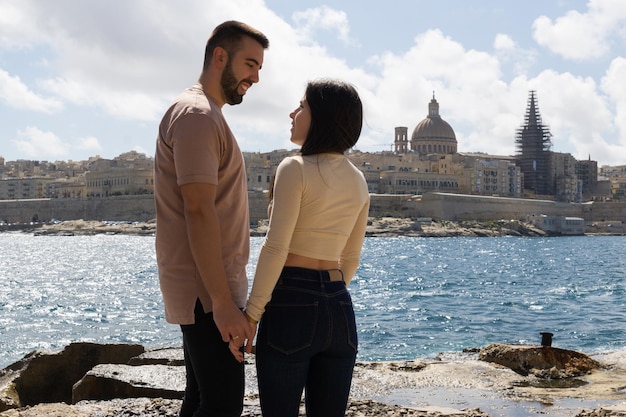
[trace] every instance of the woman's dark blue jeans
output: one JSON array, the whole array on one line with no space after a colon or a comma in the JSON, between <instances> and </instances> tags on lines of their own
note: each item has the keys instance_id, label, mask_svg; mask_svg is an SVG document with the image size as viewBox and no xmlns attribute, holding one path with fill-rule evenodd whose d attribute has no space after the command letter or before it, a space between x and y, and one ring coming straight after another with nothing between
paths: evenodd
<instances>
[{"instance_id":1,"label":"woman's dark blue jeans","mask_svg":"<svg viewBox=\"0 0 626 417\"><path fill-rule=\"evenodd\" d=\"M298 417L303 389L305 393L305 402L308 417L339 417L345 415L357 350L357 336L354 312L350 295L343 281L330 281L329 271L320 271L294 267L284 267L259 326L256 351L256 362L261 409L264 417Z\"/></svg>"}]
</instances>

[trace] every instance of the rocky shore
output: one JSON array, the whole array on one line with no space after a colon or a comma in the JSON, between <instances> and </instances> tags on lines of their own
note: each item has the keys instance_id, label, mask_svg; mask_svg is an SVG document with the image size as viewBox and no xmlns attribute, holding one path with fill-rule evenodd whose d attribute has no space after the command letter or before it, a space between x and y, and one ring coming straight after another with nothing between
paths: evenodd
<instances>
[{"instance_id":1,"label":"rocky shore","mask_svg":"<svg viewBox=\"0 0 626 417\"><path fill-rule=\"evenodd\" d=\"M549 415L556 417L609 417L626 416L626 351L594 357L571 351L548 346L495 344L481 348L471 349L457 356L448 354L431 359L396 362L358 362L355 369L347 417L402 416L425 417L497 417ZM120 417L141 416L148 417L175 417L181 404L185 376L181 349L176 347L146 350L142 345L105 345L90 343L72 343L59 352L35 351L0 372L0 417ZM261 417L255 380L254 355L248 355L246 362L246 387L243 417ZM303 406L299 416L305 416Z\"/></svg>"},{"instance_id":2,"label":"rocky shore","mask_svg":"<svg viewBox=\"0 0 626 417\"><path fill-rule=\"evenodd\" d=\"M380 217L382 218L369 218L366 233L367 237L395 237L399 236L426 237L474 236L479 237L508 236L546 236L545 232L528 223L517 221L502 220L486 222L466 221L462 222L438 221L423 219ZM77 235L114 234L139 235L153 235L156 230L156 222L117 222L72 220L52 223L31 224L0 228L0 231L17 231L39 235L63 235L68 236ZM251 228L251 236L263 236L267 230L267 221L262 221L255 227Z\"/></svg>"}]
</instances>

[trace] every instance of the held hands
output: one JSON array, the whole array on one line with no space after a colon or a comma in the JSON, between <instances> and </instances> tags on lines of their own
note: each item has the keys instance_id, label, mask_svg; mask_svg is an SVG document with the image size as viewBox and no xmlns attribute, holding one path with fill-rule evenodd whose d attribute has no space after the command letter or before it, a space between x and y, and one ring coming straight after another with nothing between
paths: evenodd
<instances>
[{"instance_id":1,"label":"held hands","mask_svg":"<svg viewBox=\"0 0 626 417\"><path fill-rule=\"evenodd\" d=\"M235 358L238 362L243 362L244 358L244 349L241 349L245 347L245 353L252 353L253 347L253 340L256 333L257 327L256 323L251 321L245 313L243 313L246 319L246 322L251 332L251 336L244 340L240 337L232 337L229 343L229 348L231 352Z\"/></svg>"},{"instance_id":2,"label":"held hands","mask_svg":"<svg viewBox=\"0 0 626 417\"><path fill-rule=\"evenodd\" d=\"M239 351L247 339L251 346L256 330L256 325L253 329L246 317L234 303L230 302L228 303L213 305L213 312L214 320L220 332L223 341L229 343L229 348L233 351L233 347L237 347L235 351L240 354L232 353L239 362L243 362L243 352Z\"/></svg>"}]
</instances>

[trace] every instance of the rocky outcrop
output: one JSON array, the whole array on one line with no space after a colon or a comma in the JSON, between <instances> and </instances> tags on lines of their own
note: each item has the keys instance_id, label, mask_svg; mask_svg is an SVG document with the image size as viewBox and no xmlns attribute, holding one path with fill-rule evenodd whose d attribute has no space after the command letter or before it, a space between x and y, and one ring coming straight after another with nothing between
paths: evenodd
<instances>
[{"instance_id":1,"label":"rocky outcrop","mask_svg":"<svg viewBox=\"0 0 626 417\"><path fill-rule=\"evenodd\" d=\"M626 353L613 355L607 365L597 370L598 363L579 353L548 347L525 345L497 345L470 351L470 357L457 362L445 353L431 361L358 362L354 372L353 389L345 417L490 417L476 406L487 404L492 395L499 398L510 397L510 409L519 410L521 400L546 403L552 398L602 399L603 408L591 411L574 410L567 417L602 417L626 415L625 407L607 402L623 400L621 391L626 384L626 368L622 367ZM148 350L136 345L99 345L87 343L75 343L58 352L34 352L0 372L0 384L4 409L0 409L0 417L126 417L131 416L154 417L173 417L178 415L184 386L184 372L182 349L178 347ZM246 358L246 389L242 417L261 417L255 384L254 359L254 355ZM525 384L540 378L566 377L584 374L585 386L566 389L542 388ZM438 395L462 395L454 398L453 404L468 404L462 411L450 405L429 405L425 393L437 401ZM372 399L390 399L393 404L414 404L409 406L387 404ZM458 388L465 389L463 394L454 391ZM477 401L467 402L475 394ZM36 398L35 393L48 395ZM68 392L72 393L72 399L68 401ZM305 415L302 407L300 417Z\"/></svg>"},{"instance_id":2,"label":"rocky outcrop","mask_svg":"<svg viewBox=\"0 0 626 417\"><path fill-rule=\"evenodd\" d=\"M530 224L518 221L499 220L487 222L465 221L461 222L443 221L436 221L429 219L422 219L383 217L379 218L369 218L365 236L372 237L394 237L398 236L421 237L448 237L459 236L482 237L509 236L545 236L546 233ZM153 235L156 231L156 221L151 221L143 223L131 222L108 222L77 220L73 220L27 227L25 232L37 235L85 235L106 234ZM267 231L267 220L259 222L256 227L251 228L251 236L264 236Z\"/></svg>"},{"instance_id":3,"label":"rocky outcrop","mask_svg":"<svg viewBox=\"0 0 626 417\"><path fill-rule=\"evenodd\" d=\"M76 374L64 376L62 381L56 380L59 386L57 397L49 396L38 404L30 403L25 407L17 401L0 411L0 417L48 417L52 416L95 417L139 416L146 417L174 417L178 415L183 394L185 373L182 348L165 348L146 351L131 345L128 352L121 352L118 345L96 345L85 343L74 343L59 353L35 352L3 371L8 380L12 376L16 377L7 384L13 387L13 393L18 400L25 395L25 381L15 384L16 378L29 372L31 366L43 368L42 362L51 361L45 373L61 374L63 366L76 367L71 357L90 357L88 362L96 364L74 385L68 383ZM346 412L347 417L378 417L382 415L390 417L408 416L419 417L490 417L479 409L456 410L433 407L428 410L386 404L368 399L351 399ZM257 393L246 390L243 417L261 417ZM51 388L47 380L29 379L28 392L47 391ZM407 362L388 367L391 370L416 372L424 365ZM95 363L107 357L101 352L111 350L109 357L113 363ZM246 362L246 378L252 377L253 363ZM73 392L72 406L66 401L68 388ZM134 353L138 354L129 358Z\"/></svg>"},{"instance_id":4,"label":"rocky outcrop","mask_svg":"<svg viewBox=\"0 0 626 417\"><path fill-rule=\"evenodd\" d=\"M63 236L107 234L112 235L116 234L133 235L154 235L156 228L156 221L152 220L147 222L122 222L100 221L73 220L60 222L42 224L39 228L33 230L34 235L65 235Z\"/></svg>"},{"instance_id":5,"label":"rocky outcrop","mask_svg":"<svg viewBox=\"0 0 626 417\"><path fill-rule=\"evenodd\" d=\"M512 220L501 220L485 222L469 221L456 222L448 221L436 221L428 219L390 218L369 218L366 236L373 237L411 236L416 237L455 237L459 236L472 237L524 236L546 236L545 232L528 223Z\"/></svg>"},{"instance_id":6,"label":"rocky outcrop","mask_svg":"<svg viewBox=\"0 0 626 417\"><path fill-rule=\"evenodd\" d=\"M142 345L122 344L105 345L90 343L72 343L59 352L52 352L40 350L32 352L19 361L0 371L0 411L26 406L32 406L40 403L63 402L72 403L72 386L90 370L98 364L124 364L131 358L146 351Z\"/></svg>"},{"instance_id":7,"label":"rocky outcrop","mask_svg":"<svg viewBox=\"0 0 626 417\"><path fill-rule=\"evenodd\" d=\"M540 378L559 379L574 377L584 375L600 367L599 363L586 355L578 352L546 346L526 345L492 344L480 350L479 359L484 361L498 364L507 367L524 376L531 374Z\"/></svg>"}]
</instances>

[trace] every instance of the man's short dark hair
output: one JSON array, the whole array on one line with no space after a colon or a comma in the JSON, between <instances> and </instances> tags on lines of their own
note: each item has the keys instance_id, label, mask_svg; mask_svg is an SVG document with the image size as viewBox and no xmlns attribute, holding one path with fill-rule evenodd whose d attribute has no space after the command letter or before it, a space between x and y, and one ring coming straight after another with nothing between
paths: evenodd
<instances>
[{"instance_id":1,"label":"man's short dark hair","mask_svg":"<svg viewBox=\"0 0 626 417\"><path fill-rule=\"evenodd\" d=\"M212 58L213 51L217 47L221 47L225 49L231 57L240 47L241 41L244 36L249 36L258 42L266 50L269 46L269 40L262 32L242 22L231 20L233 21L227 21L217 26L213 31L207 42L205 50L204 65L203 69L206 70Z\"/></svg>"}]
</instances>

